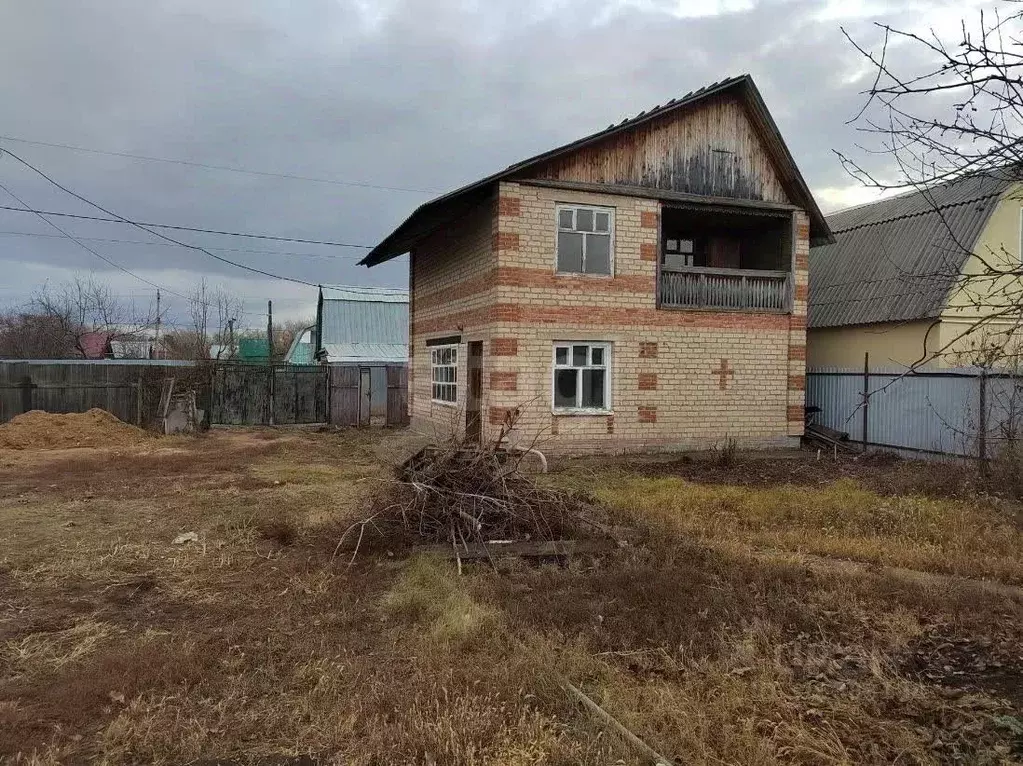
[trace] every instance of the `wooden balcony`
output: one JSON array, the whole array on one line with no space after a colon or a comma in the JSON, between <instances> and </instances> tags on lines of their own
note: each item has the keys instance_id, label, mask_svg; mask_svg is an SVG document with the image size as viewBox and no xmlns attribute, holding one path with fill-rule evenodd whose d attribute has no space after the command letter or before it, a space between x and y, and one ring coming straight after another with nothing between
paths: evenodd
<instances>
[{"instance_id":1,"label":"wooden balcony","mask_svg":"<svg viewBox=\"0 0 1023 766\"><path fill-rule=\"evenodd\" d=\"M702 309L759 312L786 312L790 310L791 300L791 274L787 271L774 271L754 269L739 269L691 267L680 270L661 269L659 281L658 306L664 309Z\"/></svg>"}]
</instances>

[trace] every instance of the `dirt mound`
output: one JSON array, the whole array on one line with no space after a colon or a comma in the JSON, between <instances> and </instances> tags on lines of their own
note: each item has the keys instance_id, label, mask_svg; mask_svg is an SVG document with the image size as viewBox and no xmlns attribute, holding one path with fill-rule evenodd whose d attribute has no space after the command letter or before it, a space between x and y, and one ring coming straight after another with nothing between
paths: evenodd
<instances>
[{"instance_id":1,"label":"dirt mound","mask_svg":"<svg viewBox=\"0 0 1023 766\"><path fill-rule=\"evenodd\" d=\"M105 410L94 408L84 413L58 414L35 410L17 416L7 423L0 426L0 448L17 449L61 449L79 447L122 447L134 445L150 437L141 429L124 422Z\"/></svg>"}]
</instances>

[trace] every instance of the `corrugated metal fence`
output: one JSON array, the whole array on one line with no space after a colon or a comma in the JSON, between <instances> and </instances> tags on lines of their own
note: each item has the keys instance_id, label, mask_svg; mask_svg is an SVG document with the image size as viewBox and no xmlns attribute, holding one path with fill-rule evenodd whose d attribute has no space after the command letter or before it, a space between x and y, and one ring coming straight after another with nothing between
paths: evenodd
<instances>
[{"instance_id":1,"label":"corrugated metal fence","mask_svg":"<svg viewBox=\"0 0 1023 766\"><path fill-rule=\"evenodd\" d=\"M407 376L405 365L271 365L237 364L195 365L189 362L154 360L0 360L0 424L26 411L37 409L52 412L83 412L94 407L105 409L128 423L147 424L156 418L164 379L175 377L176 388L185 387L196 390L199 408L208 411L210 423L230 425L274 425L328 423L348 426L407 425Z\"/></svg>"},{"instance_id":2,"label":"corrugated metal fence","mask_svg":"<svg viewBox=\"0 0 1023 766\"><path fill-rule=\"evenodd\" d=\"M806 406L820 408L820 412L810 415L811 421L848 433L851 441L863 443L866 423L866 443L873 446L909 450L926 454L984 457L995 456L1007 438L1015 438L1023 411L1023 377L971 368L911 372L892 369L864 369L811 368L807 370Z\"/></svg>"}]
</instances>

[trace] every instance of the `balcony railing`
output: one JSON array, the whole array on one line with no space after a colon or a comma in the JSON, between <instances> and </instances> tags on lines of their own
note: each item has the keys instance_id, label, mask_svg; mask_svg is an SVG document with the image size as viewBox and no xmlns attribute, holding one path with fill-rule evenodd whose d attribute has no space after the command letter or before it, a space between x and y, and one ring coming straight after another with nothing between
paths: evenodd
<instances>
[{"instance_id":1,"label":"balcony railing","mask_svg":"<svg viewBox=\"0 0 1023 766\"><path fill-rule=\"evenodd\" d=\"M694 267L683 270L661 270L659 292L660 307L670 309L710 309L744 311L765 311L780 312L789 310L790 300L790 272L778 271Z\"/></svg>"}]
</instances>

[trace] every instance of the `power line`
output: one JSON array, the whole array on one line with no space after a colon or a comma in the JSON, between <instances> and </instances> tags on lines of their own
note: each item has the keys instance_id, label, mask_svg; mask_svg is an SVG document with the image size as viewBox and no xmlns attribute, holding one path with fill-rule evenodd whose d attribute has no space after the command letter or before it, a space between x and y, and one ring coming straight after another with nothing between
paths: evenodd
<instances>
[{"instance_id":1,"label":"power line","mask_svg":"<svg viewBox=\"0 0 1023 766\"><path fill-rule=\"evenodd\" d=\"M224 252L233 252L318 258L341 259L352 259L360 256L354 255L330 253L311 253L242 248L209 247L208 249ZM87 241L126 244L143 245L165 247L177 247L171 243L111 238L85 237L78 236L77 239ZM0 231L0 235L11 236L21 236L47 238L62 238L61 235L36 232L8 231Z\"/></svg>"},{"instance_id":2,"label":"power line","mask_svg":"<svg viewBox=\"0 0 1023 766\"><path fill-rule=\"evenodd\" d=\"M186 296L163 287L133 272L125 267L101 254L79 240L56 224L39 214L39 218L59 232L65 237L103 261L138 280L160 290L164 290L169 293L188 300ZM0 187L11 197L24 206L24 201L0 182Z\"/></svg>"},{"instance_id":3,"label":"power line","mask_svg":"<svg viewBox=\"0 0 1023 766\"><path fill-rule=\"evenodd\" d=\"M230 236L328 246L357 248L362 249L372 249L374 245L355 244L339 242L249 233L238 232L144 222L132 222L118 217L110 218L41 210L30 208L26 205L22 207L4 206L0 205L0 210L4 210L41 215L114 223L125 223L138 226Z\"/></svg>"},{"instance_id":4,"label":"power line","mask_svg":"<svg viewBox=\"0 0 1023 766\"><path fill-rule=\"evenodd\" d=\"M213 253L200 246L182 242L148 228L144 225L123 217L64 186L33 165L8 150L4 149L4 153L39 175L53 185L68 194L112 217L152 235L195 251L201 252L218 261L255 273L268 277L299 284L316 287L316 284L295 278L279 275L260 269L236 262Z\"/></svg>"},{"instance_id":5,"label":"power line","mask_svg":"<svg viewBox=\"0 0 1023 766\"><path fill-rule=\"evenodd\" d=\"M61 143L40 141L0 135L0 140L69 150L145 161L166 163L206 169L226 171L251 175L361 188L365 188L423 194L438 194L438 190L383 185L360 181L348 181L286 173L256 170L235 166L219 165L187 160L167 158L96 149Z\"/></svg>"}]
</instances>

